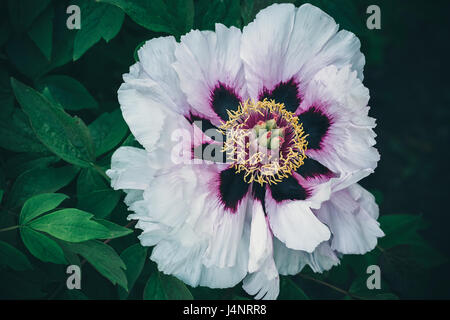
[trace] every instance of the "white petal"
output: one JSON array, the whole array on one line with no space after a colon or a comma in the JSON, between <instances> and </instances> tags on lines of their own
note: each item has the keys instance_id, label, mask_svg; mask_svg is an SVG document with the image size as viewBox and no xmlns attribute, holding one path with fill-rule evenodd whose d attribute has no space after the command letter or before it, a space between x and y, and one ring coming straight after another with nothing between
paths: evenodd
<instances>
[{"instance_id":1,"label":"white petal","mask_svg":"<svg viewBox=\"0 0 450 320\"><path fill-rule=\"evenodd\" d=\"M203 262L206 266L229 267L235 264L236 258L238 256L239 244L243 236L246 221L246 217L251 203L248 193L240 202L235 213L228 210L224 209L223 205L219 204L217 200L217 190L219 190L217 179L218 171L214 172L209 181L216 181L216 184L210 183L208 189L208 198L209 204L205 205L204 213L213 217L212 223L213 227L211 236L209 240L209 244ZM205 216L201 219L207 219ZM202 174L206 174L203 170Z\"/></svg>"},{"instance_id":2,"label":"white petal","mask_svg":"<svg viewBox=\"0 0 450 320\"><path fill-rule=\"evenodd\" d=\"M249 256L249 266L248 268L250 273L254 272L260 268L262 264L268 256L272 254L272 235L270 231L269 226L267 222L262 205L259 201L255 200L253 203L251 210L252 214L251 225L250 237Z\"/></svg>"},{"instance_id":3,"label":"white petal","mask_svg":"<svg viewBox=\"0 0 450 320\"><path fill-rule=\"evenodd\" d=\"M157 85L153 84L140 85L127 83L123 83L118 92L118 98L120 103L123 116L136 140L145 147L147 151L152 151L154 146L160 137L164 122L166 119L167 115L163 110L165 103L161 100Z\"/></svg>"},{"instance_id":4,"label":"white petal","mask_svg":"<svg viewBox=\"0 0 450 320\"><path fill-rule=\"evenodd\" d=\"M331 248L345 254L363 254L374 249L377 243L377 238L384 236L384 232L380 229L379 224L374 217L378 216L378 208L374 201L374 197L360 187L357 183L345 189L341 190L332 194L329 201L323 203L321 208L315 212L321 221L328 225L333 235L331 242Z\"/></svg>"},{"instance_id":5,"label":"white petal","mask_svg":"<svg viewBox=\"0 0 450 320\"><path fill-rule=\"evenodd\" d=\"M289 43L289 39L294 25L295 7L291 4L274 4L259 12L253 22L246 26L243 30L241 50L241 57L244 63L246 77L249 94L253 99L257 99L259 94L263 87L271 88L279 82L284 80L284 62L282 58L286 53Z\"/></svg>"},{"instance_id":6,"label":"white petal","mask_svg":"<svg viewBox=\"0 0 450 320\"><path fill-rule=\"evenodd\" d=\"M145 218L154 222L160 223L172 228L176 228L183 224L189 213L189 206L193 198L198 187L198 180L196 175L189 165L172 169L165 172L160 172L155 178L144 193L145 204L148 208Z\"/></svg>"},{"instance_id":7,"label":"white petal","mask_svg":"<svg viewBox=\"0 0 450 320\"><path fill-rule=\"evenodd\" d=\"M341 179L333 179L332 190L338 190L346 187L373 172L379 159L379 153L374 147L376 134L374 133L375 121L369 117L367 103L369 99L369 93L355 73L348 65L340 69L334 66L329 66L318 72L309 84L304 98L298 111L301 122L301 113L312 107L317 108L331 120L331 124L321 143L321 149L308 149L307 155L323 164L329 169L339 175Z\"/></svg>"},{"instance_id":8,"label":"white petal","mask_svg":"<svg viewBox=\"0 0 450 320\"><path fill-rule=\"evenodd\" d=\"M124 189L124 190L127 194L124 199L124 203L128 206L132 205L135 202L143 200L143 190Z\"/></svg>"},{"instance_id":9,"label":"white petal","mask_svg":"<svg viewBox=\"0 0 450 320\"><path fill-rule=\"evenodd\" d=\"M334 266L339 264L339 259L330 247L329 242L323 242L317 246L315 250L311 253L303 251L290 249L286 247L284 243L274 238L274 259L279 273L283 275L294 275L298 273L308 264L314 272L321 273L330 269Z\"/></svg>"},{"instance_id":10,"label":"white petal","mask_svg":"<svg viewBox=\"0 0 450 320\"><path fill-rule=\"evenodd\" d=\"M203 285L220 288L233 286L243 279L247 272L250 223L246 219L247 202L246 198L241 201L241 205L236 212L232 213L224 209L218 198L217 187L218 175L227 165L210 165L199 165L175 166L168 169L160 170L146 190L143 195L143 200L134 202L130 208L135 213L130 215L128 219L138 219L137 227L143 229L143 233L139 237L142 244L148 246L155 245L151 257L158 265L159 270L176 276L192 286Z\"/></svg>"},{"instance_id":11,"label":"white petal","mask_svg":"<svg viewBox=\"0 0 450 320\"><path fill-rule=\"evenodd\" d=\"M111 159L111 169L107 170L106 173L111 179L111 185L115 190L120 189L130 189L143 190L147 188L154 175L154 170L150 165L147 153L145 150L132 147L121 147L115 151Z\"/></svg>"},{"instance_id":12,"label":"white petal","mask_svg":"<svg viewBox=\"0 0 450 320\"><path fill-rule=\"evenodd\" d=\"M166 37L149 40L139 51L139 56L141 61L130 67L130 72L123 76L124 82L118 90L118 98L124 118L137 141L143 145L147 151L151 151L155 148L155 144L159 141L165 122L169 121L174 121L178 118L183 118L182 114L187 112L187 103L181 90L178 83L177 76L171 65L174 59L174 52L175 42L173 37Z\"/></svg>"},{"instance_id":13,"label":"white petal","mask_svg":"<svg viewBox=\"0 0 450 320\"><path fill-rule=\"evenodd\" d=\"M264 215L264 211L260 202L256 200L253 203L253 207L250 213L252 214L251 229L249 252L249 273L243 281L243 288L249 295L254 295L256 299L275 300L279 293L279 275L273 257L273 249L272 236L269 225Z\"/></svg>"},{"instance_id":14,"label":"white petal","mask_svg":"<svg viewBox=\"0 0 450 320\"><path fill-rule=\"evenodd\" d=\"M313 253L307 253L305 263L310 266L313 271L317 273L321 273L330 269L334 266L339 265L339 259L335 253L331 248L328 242L323 242L317 246Z\"/></svg>"},{"instance_id":15,"label":"white petal","mask_svg":"<svg viewBox=\"0 0 450 320\"><path fill-rule=\"evenodd\" d=\"M349 65L358 72L358 76L362 79L362 73L365 60L361 53L359 40L351 33L346 31L341 31L337 33L338 27L333 18L318 8L307 3L297 9L291 4L274 4L259 12L254 21L244 28L242 39L241 54L244 64L249 93L252 98L257 98L264 87L271 91L277 84L294 79L299 86L301 96L306 86L315 74L324 67L334 64L338 66Z\"/></svg>"},{"instance_id":16,"label":"white petal","mask_svg":"<svg viewBox=\"0 0 450 320\"><path fill-rule=\"evenodd\" d=\"M310 252L314 251L318 244L330 238L330 230L321 222L317 218L312 212L308 203L304 201L291 201L289 200L278 203L266 192L266 207L271 228L275 236L280 240L285 243L288 248Z\"/></svg>"},{"instance_id":17,"label":"white petal","mask_svg":"<svg viewBox=\"0 0 450 320\"><path fill-rule=\"evenodd\" d=\"M174 107L174 111L178 112L182 114L187 114L188 109L186 99L184 93L180 90L178 75L171 65L175 60L175 48L177 44L175 38L171 36L167 37L154 38L146 42L137 52L142 69L147 77L155 82L160 86L162 90L166 92L174 103L166 107Z\"/></svg>"},{"instance_id":18,"label":"white petal","mask_svg":"<svg viewBox=\"0 0 450 320\"><path fill-rule=\"evenodd\" d=\"M274 300L276 299L279 293L279 277L278 272L271 254L265 261L259 270L246 276L243 281L243 288L248 294L253 295L255 299Z\"/></svg>"},{"instance_id":19,"label":"white petal","mask_svg":"<svg viewBox=\"0 0 450 320\"><path fill-rule=\"evenodd\" d=\"M379 208L375 201L374 195L358 184L353 184L351 187L347 188L347 190L353 199L357 201L362 208L364 208L367 213L373 218L378 220L379 214Z\"/></svg>"},{"instance_id":20,"label":"white petal","mask_svg":"<svg viewBox=\"0 0 450 320\"><path fill-rule=\"evenodd\" d=\"M146 221L144 219L140 219L136 224L136 228L144 230L138 237L143 247L144 246L153 246L157 244L166 238L170 232L171 229L167 226L162 224ZM133 215L130 215L129 218L133 218Z\"/></svg>"},{"instance_id":21,"label":"white petal","mask_svg":"<svg viewBox=\"0 0 450 320\"><path fill-rule=\"evenodd\" d=\"M187 219L185 223L178 228L173 230L161 241L157 244L152 253L151 259L157 263L159 270L169 274L173 274L191 286L195 286L199 285L214 288L224 288L234 286L242 280L247 273L249 236L249 224L243 227L240 237L232 237L233 242L229 248L223 243L222 249L218 247L214 249L224 250L226 259L232 259L233 263L229 260L221 261L218 258L217 262L221 262L227 266L222 267L215 264L204 265L204 259L208 256L207 249L211 250L210 245L216 238L207 231L214 230L214 225L210 225L205 228L205 225L210 223L215 220L210 218L209 223L203 221L214 212L206 211L195 213L201 215L203 225L192 225L192 220ZM205 203L205 199L201 198L198 201ZM234 252L235 256L231 257L229 252ZM192 210L195 210L196 206L192 204Z\"/></svg>"},{"instance_id":22,"label":"white petal","mask_svg":"<svg viewBox=\"0 0 450 320\"><path fill-rule=\"evenodd\" d=\"M317 54L313 58L311 63L305 64L301 71L299 73L303 78L306 85L318 71L327 66L334 65L339 68L348 65L350 66L351 70L356 72L359 79L363 81L363 73L365 62L365 58L360 49L360 40L352 33L345 30L341 30L331 38Z\"/></svg>"},{"instance_id":23,"label":"white petal","mask_svg":"<svg viewBox=\"0 0 450 320\"><path fill-rule=\"evenodd\" d=\"M213 90L219 82L232 88L241 98L245 98L246 94L244 83L244 75L241 60L239 56L241 34L240 30L234 27L229 28L217 23L215 32L194 30L181 37L181 41L175 52L176 57L176 61L173 66L177 72L180 79L180 85L187 97L189 104L196 110L198 114L202 115L208 119L215 125L221 125L221 120L211 107L210 103L211 95Z\"/></svg>"},{"instance_id":24,"label":"white petal","mask_svg":"<svg viewBox=\"0 0 450 320\"><path fill-rule=\"evenodd\" d=\"M152 252L151 259L157 263L159 270L167 274L174 275L184 282L194 287L199 286L207 286L211 288L225 288L232 287L239 283L245 276L247 272L248 254L245 252L248 245L248 234L240 244L239 253L235 265L231 267L221 268L213 266L207 268L201 261L206 249L206 243L200 241L193 245L186 246L175 237L163 240L156 245Z\"/></svg>"}]
</instances>

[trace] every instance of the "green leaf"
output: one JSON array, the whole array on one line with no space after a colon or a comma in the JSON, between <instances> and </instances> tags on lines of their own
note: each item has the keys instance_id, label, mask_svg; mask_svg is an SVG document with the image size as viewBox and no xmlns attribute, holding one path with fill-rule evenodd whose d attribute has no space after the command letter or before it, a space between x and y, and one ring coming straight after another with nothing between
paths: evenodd
<instances>
[{"instance_id":1,"label":"green leaf","mask_svg":"<svg viewBox=\"0 0 450 320\"><path fill-rule=\"evenodd\" d=\"M62 296L63 298L63 300L89 300L89 298L80 290L69 290L69 289L65 291Z\"/></svg>"},{"instance_id":2,"label":"green leaf","mask_svg":"<svg viewBox=\"0 0 450 320\"><path fill-rule=\"evenodd\" d=\"M50 62L29 35L25 33L14 33L10 38L6 44L6 52L11 63L22 73L34 80L55 68L65 64L72 60L73 52L73 43L76 32L67 28L66 23L68 16L66 12L67 6L63 2L59 1L52 4L54 11L53 28L53 32L48 36L52 36L52 44L51 57ZM29 0L35 3L40 2L35 0Z\"/></svg>"},{"instance_id":3,"label":"green leaf","mask_svg":"<svg viewBox=\"0 0 450 320\"><path fill-rule=\"evenodd\" d=\"M104 113L100 116L88 126L91 134L92 139L94 143L96 156L99 156L109 151L118 145L125 137L128 132L128 127L123 119L120 108L110 113Z\"/></svg>"},{"instance_id":4,"label":"green leaf","mask_svg":"<svg viewBox=\"0 0 450 320\"><path fill-rule=\"evenodd\" d=\"M10 81L10 77L9 73L4 66L0 65L0 105L2 106L0 109L0 120L5 119L10 120L14 107L14 103L15 99L11 88Z\"/></svg>"},{"instance_id":5,"label":"green leaf","mask_svg":"<svg viewBox=\"0 0 450 320\"><path fill-rule=\"evenodd\" d=\"M419 295L423 291L423 287L426 286L429 279L431 269L448 262L448 261L442 254L423 241L412 244L406 244L398 245L383 251L379 258L379 264L382 271L382 275L396 291L402 293L403 297L413 297Z\"/></svg>"},{"instance_id":6,"label":"green leaf","mask_svg":"<svg viewBox=\"0 0 450 320\"><path fill-rule=\"evenodd\" d=\"M133 230L125 227L123 227L110 221L102 219L95 219L93 220L107 228L109 231L107 238L112 239L122 237L127 235L133 232Z\"/></svg>"},{"instance_id":7,"label":"green leaf","mask_svg":"<svg viewBox=\"0 0 450 320\"><path fill-rule=\"evenodd\" d=\"M22 32L29 28L33 22L45 9L52 0L43 0L39 1L33 0L8 0L8 7L10 19L11 22L16 31Z\"/></svg>"},{"instance_id":8,"label":"green leaf","mask_svg":"<svg viewBox=\"0 0 450 320\"><path fill-rule=\"evenodd\" d=\"M246 25L251 22L254 18L255 17L254 10L254 4L255 6L254 0L242 0L241 3L241 15L243 20L243 24Z\"/></svg>"},{"instance_id":9,"label":"green leaf","mask_svg":"<svg viewBox=\"0 0 450 320\"><path fill-rule=\"evenodd\" d=\"M16 80L12 78L11 82L13 90L19 103L29 118L33 129L41 142L48 148L67 162L83 167L89 167L94 160L94 147L88 129L81 119L77 118L73 118L61 109L54 105L40 93Z\"/></svg>"},{"instance_id":10,"label":"green leaf","mask_svg":"<svg viewBox=\"0 0 450 320\"><path fill-rule=\"evenodd\" d=\"M115 5L123 10L130 18L143 27L156 32L164 32L178 36L185 34L191 29L193 24L194 6L193 0L154 0L150 1L146 0L137 0L133 1L119 0L101 0L99 1Z\"/></svg>"},{"instance_id":11,"label":"green leaf","mask_svg":"<svg viewBox=\"0 0 450 320\"><path fill-rule=\"evenodd\" d=\"M143 247L138 243L129 247L122 252L120 256L124 262L126 266L126 271L125 271L127 278L129 291L132 290L137 279L141 273L144 266L147 255L147 248ZM125 299L128 297L128 293L122 288L118 288L118 294L121 299Z\"/></svg>"},{"instance_id":12,"label":"green leaf","mask_svg":"<svg viewBox=\"0 0 450 320\"><path fill-rule=\"evenodd\" d=\"M443 264L448 261L439 251L432 247L424 241L422 243L398 245L383 251L380 257L380 264L385 265L389 265L390 269L399 269L399 273L407 274L408 273L419 273L428 268L433 268Z\"/></svg>"},{"instance_id":13,"label":"green leaf","mask_svg":"<svg viewBox=\"0 0 450 320\"><path fill-rule=\"evenodd\" d=\"M73 52L73 42L76 32L67 28L66 21L68 17L66 12L67 6L60 1L53 3L54 12L51 57L50 62L30 37L25 33L15 33L6 44L6 52L11 63L22 73L34 80L57 67L61 66L72 60ZM30 0L34 3L40 1Z\"/></svg>"},{"instance_id":14,"label":"green leaf","mask_svg":"<svg viewBox=\"0 0 450 320\"><path fill-rule=\"evenodd\" d=\"M396 215L384 215L379 218L380 226L385 233L385 237L381 238L379 242L379 246L385 249L393 247L400 244L405 244L413 242L418 240L418 231L427 226L421 215L394 214Z\"/></svg>"},{"instance_id":15,"label":"green leaf","mask_svg":"<svg viewBox=\"0 0 450 320\"><path fill-rule=\"evenodd\" d=\"M154 271L149 278L144 289L143 298L145 300L167 300L169 299L165 291L160 278L160 274L158 271Z\"/></svg>"},{"instance_id":16,"label":"green leaf","mask_svg":"<svg viewBox=\"0 0 450 320\"><path fill-rule=\"evenodd\" d=\"M200 0L196 7L196 25L202 29L215 30L215 23L222 23L228 27L232 26L241 27L241 12L240 1L238 0L223 1L219 0Z\"/></svg>"},{"instance_id":17,"label":"green leaf","mask_svg":"<svg viewBox=\"0 0 450 320\"><path fill-rule=\"evenodd\" d=\"M43 234L32 229L28 227L22 227L20 230L21 237L25 245L32 255L44 262L52 262L58 264L67 264L64 254L61 248L55 241Z\"/></svg>"},{"instance_id":18,"label":"green leaf","mask_svg":"<svg viewBox=\"0 0 450 320\"><path fill-rule=\"evenodd\" d=\"M120 201L121 193L112 189L105 181L105 179L92 169L87 168L82 170L77 180L77 206L79 209L89 211L99 218L103 218L109 215Z\"/></svg>"},{"instance_id":19,"label":"green leaf","mask_svg":"<svg viewBox=\"0 0 450 320\"><path fill-rule=\"evenodd\" d=\"M6 265L17 271L21 271L33 269L27 257L19 250L7 243L0 240L0 265Z\"/></svg>"},{"instance_id":20,"label":"green leaf","mask_svg":"<svg viewBox=\"0 0 450 320\"><path fill-rule=\"evenodd\" d=\"M70 208L68 209L63 209L46 215L30 222L27 224L33 229L45 232L59 239L71 242L81 242L93 239L104 239L109 237L110 231L103 225L92 220L93 215L89 213L76 209Z\"/></svg>"},{"instance_id":21,"label":"green leaf","mask_svg":"<svg viewBox=\"0 0 450 320\"><path fill-rule=\"evenodd\" d=\"M101 274L108 279L114 284L118 284L126 290L127 290L127 278L124 270L126 267L124 263L114 250L114 249L102 242L92 240L90 241L79 243L67 243L67 247L72 251L82 256Z\"/></svg>"},{"instance_id":22,"label":"green leaf","mask_svg":"<svg viewBox=\"0 0 450 320\"><path fill-rule=\"evenodd\" d=\"M49 62L51 59L52 49L53 27L53 23L54 11L52 5L43 12L33 24L28 33L30 37L47 59Z\"/></svg>"},{"instance_id":23,"label":"green leaf","mask_svg":"<svg viewBox=\"0 0 450 320\"><path fill-rule=\"evenodd\" d=\"M447 257L443 255L440 251L433 247L425 241L421 242L418 242L414 244L410 244L410 249L413 254L415 259L419 262L419 265L423 268L433 268L444 264L449 261Z\"/></svg>"},{"instance_id":24,"label":"green leaf","mask_svg":"<svg viewBox=\"0 0 450 320\"><path fill-rule=\"evenodd\" d=\"M416 231L422 226L424 226L424 222L422 216L420 215L397 214L393 215L384 215L380 216L379 221L381 225L382 229L386 235L386 236L407 230L411 230Z\"/></svg>"},{"instance_id":25,"label":"green leaf","mask_svg":"<svg viewBox=\"0 0 450 320\"><path fill-rule=\"evenodd\" d=\"M214 289L207 287L199 286L194 288L190 288L190 291L194 298L194 300L218 300L226 298L228 299L230 293L229 289Z\"/></svg>"},{"instance_id":26,"label":"green leaf","mask_svg":"<svg viewBox=\"0 0 450 320\"><path fill-rule=\"evenodd\" d=\"M0 205L1 203L3 198L4 192L4 190L2 189L0 189Z\"/></svg>"},{"instance_id":27,"label":"green leaf","mask_svg":"<svg viewBox=\"0 0 450 320\"><path fill-rule=\"evenodd\" d=\"M34 196L27 200L22 208L21 213L19 219L19 224L24 224L33 219L39 216L44 213L54 209L59 206L60 203L69 197L64 194L52 193L45 193L38 195Z\"/></svg>"},{"instance_id":28,"label":"green leaf","mask_svg":"<svg viewBox=\"0 0 450 320\"><path fill-rule=\"evenodd\" d=\"M396 295L390 292L387 283L382 280L380 289L368 289L367 284L367 277L370 275L364 275L364 276L356 278L353 282L348 291L354 296L354 298L365 300L397 300L398 298ZM351 298L350 296L346 298Z\"/></svg>"},{"instance_id":29,"label":"green leaf","mask_svg":"<svg viewBox=\"0 0 450 320\"><path fill-rule=\"evenodd\" d=\"M64 75L52 75L39 79L35 86L50 100L64 109L69 110L76 110L97 108L98 104L97 102L83 85L74 78Z\"/></svg>"},{"instance_id":30,"label":"green leaf","mask_svg":"<svg viewBox=\"0 0 450 320\"><path fill-rule=\"evenodd\" d=\"M18 300L35 299L44 299L46 293L42 289L42 280L38 278L39 274L36 274L36 268L34 272L27 271L27 272L8 271L8 270L0 272L0 283L2 284L0 287L0 298L9 300L14 299Z\"/></svg>"},{"instance_id":31,"label":"green leaf","mask_svg":"<svg viewBox=\"0 0 450 320\"><path fill-rule=\"evenodd\" d=\"M55 6L54 32L53 33L53 46L51 63L46 71L48 71L72 61L73 53L74 40L76 33L72 30L68 29L66 24L68 16L66 12L67 6L63 3L62 3Z\"/></svg>"},{"instance_id":32,"label":"green leaf","mask_svg":"<svg viewBox=\"0 0 450 320\"><path fill-rule=\"evenodd\" d=\"M79 169L71 166L65 166L67 167L53 168L37 168L29 170L21 174L16 180L9 195L8 202L10 207L15 208L21 206L29 198L35 195L45 193L53 193L70 183L76 175Z\"/></svg>"},{"instance_id":33,"label":"green leaf","mask_svg":"<svg viewBox=\"0 0 450 320\"><path fill-rule=\"evenodd\" d=\"M27 117L21 109L15 109L10 117L4 119L0 119L0 147L17 152L29 152L45 154L49 152L47 148L38 140L32 128L31 128Z\"/></svg>"},{"instance_id":34,"label":"green leaf","mask_svg":"<svg viewBox=\"0 0 450 320\"><path fill-rule=\"evenodd\" d=\"M6 52L11 63L17 70L33 80L38 78L55 68L65 64L72 60L73 50L73 42L76 32L67 28L66 24L66 20L68 16L66 12L67 5L59 1L52 5L54 12L52 42L51 60L49 61L28 34L24 33L13 33L5 46ZM34 2L40 1L30 0Z\"/></svg>"},{"instance_id":35,"label":"green leaf","mask_svg":"<svg viewBox=\"0 0 450 320\"><path fill-rule=\"evenodd\" d=\"M126 139L122 142L120 146L129 146L133 147L142 148L142 146L137 141L133 135L134 134L129 134Z\"/></svg>"},{"instance_id":36,"label":"green leaf","mask_svg":"<svg viewBox=\"0 0 450 320\"><path fill-rule=\"evenodd\" d=\"M122 10L111 5L99 3L87 0L78 0L75 4L79 5L80 9L83 14L81 22L81 29L77 31L75 38L74 45L73 60L79 59L85 52L102 38L107 42L116 36L120 30L124 19L124 14Z\"/></svg>"},{"instance_id":37,"label":"green leaf","mask_svg":"<svg viewBox=\"0 0 450 320\"><path fill-rule=\"evenodd\" d=\"M26 34L14 34L6 44L6 52L11 63L19 72L27 76L28 78L33 79L37 78L43 74L49 69L51 64L31 38Z\"/></svg>"},{"instance_id":38,"label":"green leaf","mask_svg":"<svg viewBox=\"0 0 450 320\"><path fill-rule=\"evenodd\" d=\"M0 46L3 47L4 45L8 40L11 34L12 30L10 23L8 20L9 19L3 19L0 23Z\"/></svg>"},{"instance_id":39,"label":"green leaf","mask_svg":"<svg viewBox=\"0 0 450 320\"><path fill-rule=\"evenodd\" d=\"M44 156L38 153L20 153L7 159L5 166L5 171L6 177L11 178L15 178L26 171L33 169L42 168L40 169L47 168L61 159L53 155L49 156Z\"/></svg>"},{"instance_id":40,"label":"green leaf","mask_svg":"<svg viewBox=\"0 0 450 320\"><path fill-rule=\"evenodd\" d=\"M172 276L166 275L157 271L154 271L149 278L145 287L143 296L144 300L192 300L193 297L189 290L183 282L176 278Z\"/></svg>"},{"instance_id":41,"label":"green leaf","mask_svg":"<svg viewBox=\"0 0 450 320\"><path fill-rule=\"evenodd\" d=\"M305 293L293 280L288 277L280 277L280 293L278 299L281 300L309 300L309 298Z\"/></svg>"}]
</instances>

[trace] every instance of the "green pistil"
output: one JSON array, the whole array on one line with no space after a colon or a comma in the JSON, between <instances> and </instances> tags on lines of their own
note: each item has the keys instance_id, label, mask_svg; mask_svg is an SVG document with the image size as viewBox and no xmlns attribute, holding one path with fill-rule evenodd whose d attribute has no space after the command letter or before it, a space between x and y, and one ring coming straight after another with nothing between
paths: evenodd
<instances>
[{"instance_id":1,"label":"green pistil","mask_svg":"<svg viewBox=\"0 0 450 320\"><path fill-rule=\"evenodd\" d=\"M260 122L253 127L253 129L256 135L257 139L259 145L269 149L279 149L280 145L284 140L284 128L278 128L275 119L271 119L265 122Z\"/></svg>"}]
</instances>

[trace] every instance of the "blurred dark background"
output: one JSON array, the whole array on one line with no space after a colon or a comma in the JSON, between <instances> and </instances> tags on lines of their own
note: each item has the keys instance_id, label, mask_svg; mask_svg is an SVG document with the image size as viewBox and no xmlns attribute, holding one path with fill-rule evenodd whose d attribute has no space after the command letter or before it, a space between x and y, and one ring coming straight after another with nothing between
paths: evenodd
<instances>
[{"instance_id":1,"label":"blurred dark background","mask_svg":"<svg viewBox=\"0 0 450 320\"><path fill-rule=\"evenodd\" d=\"M423 215L424 220L430 222L430 227L424 231L424 236L449 257L450 253L450 216L447 202L450 196L448 163L450 155L450 86L448 54L449 49L450 13L450 1L371 1L370 4L379 4L382 11L382 30L368 31L362 37L362 51L366 54L367 62L364 81L371 93L371 113L377 120L377 143L381 156L381 160L375 173L361 183L377 195L381 214L396 214L403 213ZM432 271L430 278L421 288L423 296L438 298L450 298L450 284L449 263Z\"/></svg>"}]
</instances>

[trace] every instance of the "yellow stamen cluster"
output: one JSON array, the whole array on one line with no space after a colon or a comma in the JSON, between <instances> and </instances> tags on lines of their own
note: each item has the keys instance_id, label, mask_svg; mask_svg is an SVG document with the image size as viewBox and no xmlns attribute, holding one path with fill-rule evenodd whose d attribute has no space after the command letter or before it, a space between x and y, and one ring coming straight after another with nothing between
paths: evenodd
<instances>
[{"instance_id":1,"label":"yellow stamen cluster","mask_svg":"<svg viewBox=\"0 0 450 320\"><path fill-rule=\"evenodd\" d=\"M236 173L245 172L244 179L247 183L257 182L261 185L266 183L271 184L276 184L289 176L304 163L305 153L307 146L306 136L303 129L302 124L298 122L298 117L291 112L287 111L282 103L277 103L273 100L265 100L256 102L249 100L240 105L236 111L226 110L230 119L219 127L222 134L226 135L226 139L222 151L227 153L227 160L232 162L232 167L236 168ZM257 114L265 119L270 119L274 116L281 117L287 122L292 133L287 146L282 153L277 149L276 154L270 150L252 150L252 141L255 141L255 131L248 127L247 122L251 117Z\"/></svg>"}]
</instances>

